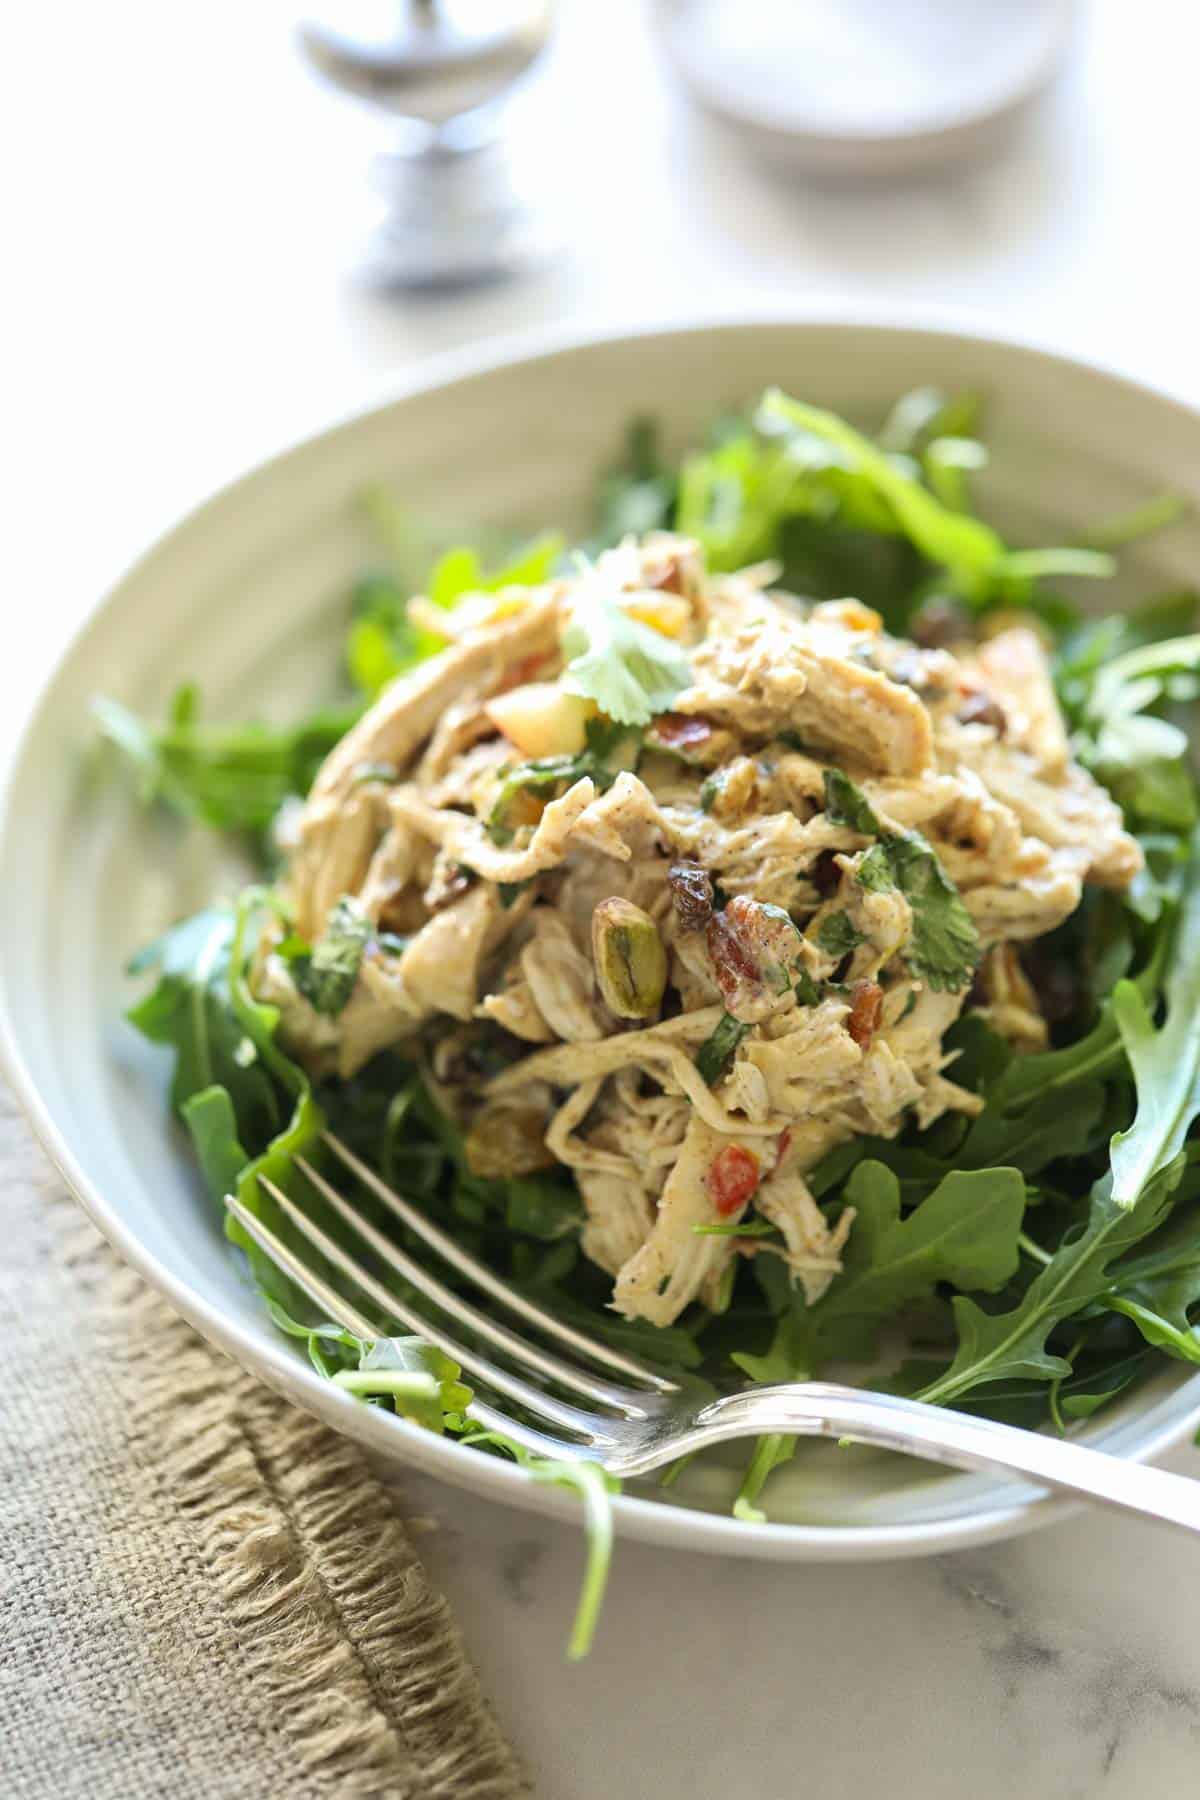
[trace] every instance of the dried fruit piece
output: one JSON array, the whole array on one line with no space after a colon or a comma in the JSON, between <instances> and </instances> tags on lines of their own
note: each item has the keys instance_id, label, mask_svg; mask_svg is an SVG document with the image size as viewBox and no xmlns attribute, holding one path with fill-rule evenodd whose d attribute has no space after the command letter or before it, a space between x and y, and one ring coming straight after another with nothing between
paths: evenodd
<instances>
[{"instance_id":1,"label":"dried fruit piece","mask_svg":"<svg viewBox=\"0 0 1200 1800\"><path fill-rule=\"evenodd\" d=\"M742 1023L754 1023L774 1012L780 996L790 988L803 951L800 931L782 908L737 895L722 912L714 914L707 927L707 944L717 982L727 1011Z\"/></svg>"},{"instance_id":2,"label":"dried fruit piece","mask_svg":"<svg viewBox=\"0 0 1200 1800\"><path fill-rule=\"evenodd\" d=\"M690 766L712 768L726 758L734 749L734 740L730 730L715 725L703 716L664 712L656 717L645 733L645 747L671 756Z\"/></svg>"},{"instance_id":3,"label":"dried fruit piece","mask_svg":"<svg viewBox=\"0 0 1200 1800\"><path fill-rule=\"evenodd\" d=\"M667 957L657 927L648 914L627 899L612 897L597 904L592 917L592 950L598 984L607 1007L620 1018L642 1019L656 1011L667 985Z\"/></svg>"},{"instance_id":4,"label":"dried fruit piece","mask_svg":"<svg viewBox=\"0 0 1200 1800\"><path fill-rule=\"evenodd\" d=\"M554 1165L555 1159L545 1144L545 1118L538 1109L525 1106L498 1105L484 1108L477 1116L465 1140L466 1161L472 1174L483 1179L505 1178L530 1174Z\"/></svg>"},{"instance_id":5,"label":"dried fruit piece","mask_svg":"<svg viewBox=\"0 0 1200 1800\"><path fill-rule=\"evenodd\" d=\"M950 596L931 596L919 609L910 623L909 632L913 639L924 648L945 649L969 641L972 636L972 623L966 607L959 601Z\"/></svg>"},{"instance_id":6,"label":"dried fruit piece","mask_svg":"<svg viewBox=\"0 0 1200 1800\"><path fill-rule=\"evenodd\" d=\"M713 914L714 906L714 891L712 879L699 863L684 859L668 868L667 880L675 910L683 930L705 930Z\"/></svg>"},{"instance_id":7,"label":"dried fruit piece","mask_svg":"<svg viewBox=\"0 0 1200 1800\"><path fill-rule=\"evenodd\" d=\"M862 980L854 983L851 993L850 1011L846 1023L846 1028L850 1036L864 1051L868 1049L881 1021L883 1001L883 991L879 984L873 981Z\"/></svg>"},{"instance_id":8,"label":"dried fruit piece","mask_svg":"<svg viewBox=\"0 0 1200 1800\"><path fill-rule=\"evenodd\" d=\"M731 1144L724 1147L712 1161L706 1175L706 1187L718 1216L727 1217L741 1210L753 1196L759 1186L760 1168L758 1159L752 1152L740 1145Z\"/></svg>"},{"instance_id":9,"label":"dried fruit piece","mask_svg":"<svg viewBox=\"0 0 1200 1800\"><path fill-rule=\"evenodd\" d=\"M977 690L968 694L959 706L956 716L959 722L965 724L982 724L992 727L1000 738L1004 736L1007 725L1006 714L998 702L984 690Z\"/></svg>"}]
</instances>

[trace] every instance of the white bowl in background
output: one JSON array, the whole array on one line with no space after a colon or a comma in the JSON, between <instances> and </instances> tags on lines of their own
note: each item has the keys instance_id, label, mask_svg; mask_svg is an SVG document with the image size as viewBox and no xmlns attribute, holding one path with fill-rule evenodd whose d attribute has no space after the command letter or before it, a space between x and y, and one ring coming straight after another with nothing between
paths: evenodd
<instances>
[{"instance_id":1,"label":"white bowl in background","mask_svg":"<svg viewBox=\"0 0 1200 1800\"><path fill-rule=\"evenodd\" d=\"M151 549L96 608L47 681L13 759L0 817L0 1049L37 1133L101 1231L196 1328L280 1392L385 1457L526 1508L572 1517L576 1503L511 1466L363 1406L323 1380L274 1328L239 1274L164 1101L169 1061L122 1021L132 990L121 971L129 952L237 877L212 835L139 815L123 782L97 779L88 702L101 691L155 717L181 677L197 679L213 715L295 715L331 691L347 586L369 555L353 502L367 482L385 480L415 515L463 525L584 526L589 491L633 413L656 414L676 447L693 438L711 416L772 383L865 420L877 419L898 392L925 383L985 390L992 464L979 486L986 513L1020 542L1072 539L1088 522L1167 488L1200 499L1200 414L1098 367L979 332L858 320L801 318L692 326L535 347L509 345L435 364L394 399L295 446L209 499ZM727 1515L735 1478L720 1463L694 1465L670 1491L649 1484L617 1499L620 1530L679 1547L797 1560L884 1558L939 1551L1004 1536L1062 1516L1067 1506L989 1477L954 1474L896 1456L812 1443L773 1479L770 1524L748 1525ZM1118 1455L1147 1459L1182 1437L1200 1415L1200 1377L1176 1364L1104 1413L1081 1435ZM1190 518L1126 559L1132 579L1102 593L1104 605L1150 585L1182 586L1200 565L1200 524Z\"/></svg>"}]
</instances>

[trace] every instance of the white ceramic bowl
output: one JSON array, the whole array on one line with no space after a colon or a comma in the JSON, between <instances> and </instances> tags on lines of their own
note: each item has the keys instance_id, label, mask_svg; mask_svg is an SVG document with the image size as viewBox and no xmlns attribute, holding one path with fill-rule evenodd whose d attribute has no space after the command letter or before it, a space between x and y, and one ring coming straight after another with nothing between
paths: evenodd
<instances>
[{"instance_id":1,"label":"white ceramic bowl","mask_svg":"<svg viewBox=\"0 0 1200 1800\"><path fill-rule=\"evenodd\" d=\"M572 1514L569 1496L531 1483L520 1470L363 1407L319 1378L272 1327L238 1273L165 1107L166 1061L121 1020L131 991L121 972L127 953L234 877L210 835L139 816L123 783L97 776L87 707L103 691L155 716L181 676L197 678L214 713L297 713L330 690L347 585L367 555L353 500L367 482L385 479L416 516L474 524L582 524L592 483L635 411L660 415L674 444L686 443L714 413L772 383L871 420L903 389L927 382L985 389L993 463L982 486L987 513L1021 542L1058 540L1165 487L1200 497L1200 415L1099 368L978 333L810 319L690 327L539 349L511 348L442 364L394 399L297 446L220 492L161 540L97 607L40 696L12 765L0 825L0 1040L16 1087L42 1140L102 1232L197 1328L282 1393L384 1456L534 1510ZM769 1496L777 1523L751 1527L727 1516L732 1478L722 1466L696 1467L666 1494L652 1487L617 1501L622 1531L675 1546L789 1559L883 1558L945 1549L1003 1536L1062 1515L1065 1506L989 1478L950 1474L896 1456L806 1444ZM1172 1367L1100 1417L1085 1436L1117 1454L1146 1459L1184 1435L1200 1411L1200 1376ZM1183 584L1200 566L1200 526L1191 521L1150 542L1133 561L1136 583Z\"/></svg>"}]
</instances>

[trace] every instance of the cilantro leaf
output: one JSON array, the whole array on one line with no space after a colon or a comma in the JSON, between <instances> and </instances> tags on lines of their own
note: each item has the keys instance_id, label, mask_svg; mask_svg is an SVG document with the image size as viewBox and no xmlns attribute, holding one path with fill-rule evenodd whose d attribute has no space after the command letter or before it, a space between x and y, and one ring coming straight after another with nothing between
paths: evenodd
<instances>
[{"instance_id":1,"label":"cilantro leaf","mask_svg":"<svg viewBox=\"0 0 1200 1800\"><path fill-rule=\"evenodd\" d=\"M351 897L342 895L330 911L324 933L309 955L302 954L292 958L291 969L296 988L319 1014L336 1017L348 1003L356 981L365 948L372 934L371 922Z\"/></svg>"},{"instance_id":2,"label":"cilantro leaf","mask_svg":"<svg viewBox=\"0 0 1200 1800\"><path fill-rule=\"evenodd\" d=\"M631 615L594 580L585 584L562 632L562 648L567 661L565 682L570 691L595 700L602 711L621 725L647 725L656 714L667 710L692 678L688 658L678 645Z\"/></svg>"},{"instance_id":3,"label":"cilantro leaf","mask_svg":"<svg viewBox=\"0 0 1200 1800\"><path fill-rule=\"evenodd\" d=\"M510 842L516 827L533 819L521 815L521 797L565 789L581 779L590 778L601 791L608 790L621 770L612 763L623 746L634 746L634 755L641 735L611 720L591 719L585 727L585 749L575 754L564 754L531 760L512 769L500 780L487 820L489 833L498 845Z\"/></svg>"},{"instance_id":4,"label":"cilantro leaf","mask_svg":"<svg viewBox=\"0 0 1200 1800\"><path fill-rule=\"evenodd\" d=\"M816 941L820 948L829 955L839 959L848 954L865 941L864 935L854 924L847 912L837 911L827 915L817 930Z\"/></svg>"},{"instance_id":5,"label":"cilantro leaf","mask_svg":"<svg viewBox=\"0 0 1200 1800\"><path fill-rule=\"evenodd\" d=\"M936 991L958 991L971 981L980 951L978 933L955 884L946 873L933 848L920 833L910 830L886 831L862 791L843 771L828 768L824 774L826 812L831 820L878 839L861 860L856 877L860 885L872 891L898 890L909 901L913 916L912 934L904 955L912 971Z\"/></svg>"},{"instance_id":6,"label":"cilantro leaf","mask_svg":"<svg viewBox=\"0 0 1200 1800\"><path fill-rule=\"evenodd\" d=\"M862 790L839 768L827 768L824 772L824 805L827 816L834 824L842 824L864 836L880 836L883 829L877 816Z\"/></svg>"},{"instance_id":7,"label":"cilantro leaf","mask_svg":"<svg viewBox=\"0 0 1200 1800\"><path fill-rule=\"evenodd\" d=\"M721 1074L732 1055L750 1028L726 1012L710 1035L699 1048L696 1057L697 1070L710 1087Z\"/></svg>"}]
</instances>

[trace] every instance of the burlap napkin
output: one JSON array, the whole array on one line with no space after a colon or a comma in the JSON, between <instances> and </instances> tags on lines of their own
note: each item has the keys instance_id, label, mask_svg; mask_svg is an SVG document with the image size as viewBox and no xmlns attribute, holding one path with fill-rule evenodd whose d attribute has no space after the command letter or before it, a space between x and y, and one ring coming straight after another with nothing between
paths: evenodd
<instances>
[{"instance_id":1,"label":"burlap napkin","mask_svg":"<svg viewBox=\"0 0 1200 1800\"><path fill-rule=\"evenodd\" d=\"M399 1800L504 1800L530 1791L484 1700L443 1598L432 1590L406 1533L394 1491L378 1483L355 1448L296 1411L203 1342L115 1258L48 1168L4 1088L0 1087L0 1791L5 1800L87 1795L87 1800L263 1800L392 1795Z\"/></svg>"}]
</instances>

